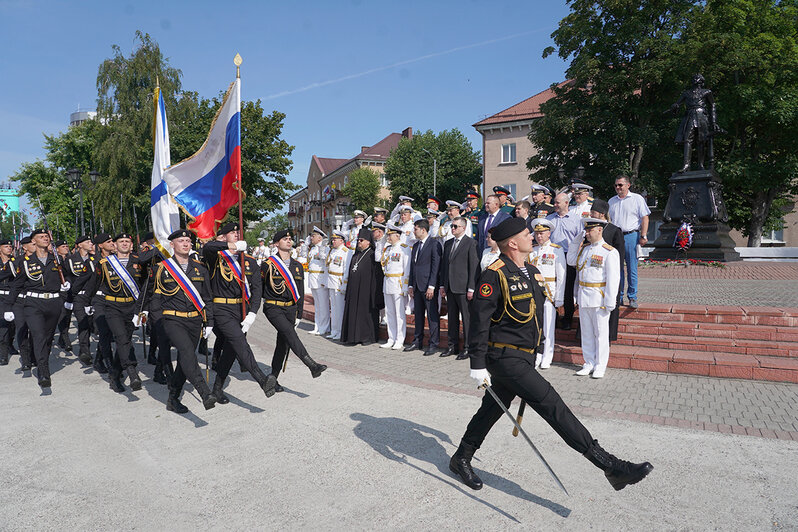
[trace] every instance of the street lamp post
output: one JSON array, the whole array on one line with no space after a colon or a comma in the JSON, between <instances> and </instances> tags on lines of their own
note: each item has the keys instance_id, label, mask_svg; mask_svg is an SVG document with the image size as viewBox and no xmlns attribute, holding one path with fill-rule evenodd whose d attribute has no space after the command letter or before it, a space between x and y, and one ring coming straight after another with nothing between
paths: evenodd
<instances>
[{"instance_id":1,"label":"street lamp post","mask_svg":"<svg viewBox=\"0 0 798 532\"><path fill-rule=\"evenodd\" d=\"M96 235L95 215L94 202L93 197L91 201L92 211L92 222L91 227L92 231L92 235ZM95 170L88 172L92 182L92 185L96 185L100 173Z\"/></svg>"},{"instance_id":2,"label":"street lamp post","mask_svg":"<svg viewBox=\"0 0 798 532\"><path fill-rule=\"evenodd\" d=\"M423 151L428 154L432 159L433 157L433 196L437 196L436 188L437 174L437 161L435 157L426 149L422 148L422 152Z\"/></svg>"},{"instance_id":3,"label":"street lamp post","mask_svg":"<svg viewBox=\"0 0 798 532\"><path fill-rule=\"evenodd\" d=\"M68 178L79 191L80 211L80 226L81 234L84 234L85 230L83 200L83 184L80 170L76 168L70 168L66 173Z\"/></svg>"}]
</instances>

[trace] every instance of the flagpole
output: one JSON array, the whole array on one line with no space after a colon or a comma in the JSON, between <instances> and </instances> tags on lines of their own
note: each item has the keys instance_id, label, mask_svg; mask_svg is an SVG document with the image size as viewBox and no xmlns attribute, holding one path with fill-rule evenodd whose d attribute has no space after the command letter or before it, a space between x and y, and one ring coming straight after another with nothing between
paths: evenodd
<instances>
[{"instance_id":1,"label":"flagpole","mask_svg":"<svg viewBox=\"0 0 798 532\"><path fill-rule=\"evenodd\" d=\"M241 167L241 154L238 159L238 166L237 170L238 180L238 199L239 221L239 237L241 241L245 240L244 235L243 212L243 187ZM240 282L242 293L242 321L246 318L247 310L246 306L247 302L245 296L246 269L245 264L245 252L240 252L241 279ZM237 53L233 60L236 67L236 80L240 80L240 66L242 63L241 55ZM239 142L241 139L240 128L241 120L241 116L239 116ZM239 95L239 114L241 113L240 98L240 92ZM239 82L239 92L240 90L240 81Z\"/></svg>"}]
</instances>

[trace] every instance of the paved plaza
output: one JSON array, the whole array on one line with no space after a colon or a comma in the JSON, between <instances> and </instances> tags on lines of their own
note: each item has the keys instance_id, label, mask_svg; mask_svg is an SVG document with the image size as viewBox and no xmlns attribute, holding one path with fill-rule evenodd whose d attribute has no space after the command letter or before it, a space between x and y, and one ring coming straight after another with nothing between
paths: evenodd
<instances>
[{"instance_id":1,"label":"paved plaza","mask_svg":"<svg viewBox=\"0 0 798 532\"><path fill-rule=\"evenodd\" d=\"M106 380L59 351L55 357L52 394L43 397L34 379L17 375L18 357L0 371L0 394L6 407L0 417L4 458L0 466L4 485L0 521L1 530L197 530L285 529L290 530L456 529L615 530L798 529L798 496L798 385L611 370L602 381L573 377L573 367L555 366L544 373L604 447L623 458L651 461L656 468L647 479L620 492L613 491L600 472L563 443L539 418L529 411L523 424L569 490L570 498L559 490L521 438L512 438L509 420L500 420L473 463L486 488L474 493L448 473L448 460L479 402L465 362L380 349L375 346L347 347L306 333L311 324L302 322L300 335L313 356L331 367L316 381L294 356L280 381L288 390L267 400L253 381L234 366L228 391L232 402L204 412L195 392L184 394L191 413L182 417L165 410L166 388L146 379L142 392L111 393ZM249 335L260 364L268 366L276 334L261 314ZM149 377L153 368L145 363L141 367Z\"/></svg>"}]
</instances>

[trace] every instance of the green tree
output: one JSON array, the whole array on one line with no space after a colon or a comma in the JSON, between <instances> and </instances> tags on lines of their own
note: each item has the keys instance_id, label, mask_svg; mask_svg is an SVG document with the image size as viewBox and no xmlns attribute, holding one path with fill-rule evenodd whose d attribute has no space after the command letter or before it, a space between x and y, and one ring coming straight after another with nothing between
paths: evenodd
<instances>
[{"instance_id":1,"label":"green tree","mask_svg":"<svg viewBox=\"0 0 798 532\"><path fill-rule=\"evenodd\" d=\"M718 107L719 120L729 134L716 137L715 149L718 156L718 171L724 182L724 193L732 227L739 229L747 236L749 246L760 246L763 230L780 229L783 213L782 208L792 203L798 192L798 1L717 0L708 2L686 34L692 56L707 80L707 86L713 90Z\"/></svg>"},{"instance_id":2,"label":"green tree","mask_svg":"<svg viewBox=\"0 0 798 532\"><path fill-rule=\"evenodd\" d=\"M378 195L380 188L379 178L376 173L365 167L361 167L356 169L349 173L349 177L348 184L341 190L341 194L349 198L354 208L368 212L372 212L372 209L380 203Z\"/></svg>"},{"instance_id":3,"label":"green tree","mask_svg":"<svg viewBox=\"0 0 798 532\"><path fill-rule=\"evenodd\" d=\"M444 201L449 199L462 200L466 191L481 183L482 177L481 155L479 151L474 151L465 136L457 128L442 131L436 135L431 130L415 135L410 139L402 138L397 148L391 152L385 166L385 172L391 182L390 189L394 204L400 195L407 195L416 199L416 208L423 208L427 195L433 193L433 157L437 162L437 196Z\"/></svg>"},{"instance_id":4,"label":"green tree","mask_svg":"<svg viewBox=\"0 0 798 532\"><path fill-rule=\"evenodd\" d=\"M611 182L618 173L630 174L638 190L643 188L663 202L667 197L667 178L679 165L681 152L672 144L679 118L662 114L687 85L692 74L700 71L715 94L720 124L730 135L716 137L716 167L725 184L724 194L732 226L749 234L749 245L759 245L762 229L776 226L787 197L798 193L798 164L796 146L798 139L798 47L796 43L796 0L681 0L609 1L571 0L571 12L552 35L556 47L546 48L544 57L554 53L571 63L566 72L569 82L553 89L556 96L541 106L544 117L537 121L529 137L540 151L528 161L532 179L558 184L557 171L583 165L601 197L612 196Z\"/></svg>"},{"instance_id":5,"label":"green tree","mask_svg":"<svg viewBox=\"0 0 798 532\"><path fill-rule=\"evenodd\" d=\"M7 212L3 212L0 216L0 234L5 238L10 238L14 241L19 239L20 230L24 230L27 235L30 231L31 225L27 217L24 213L15 211L9 211Z\"/></svg>"},{"instance_id":6,"label":"green tree","mask_svg":"<svg viewBox=\"0 0 798 532\"><path fill-rule=\"evenodd\" d=\"M569 81L553 88L556 96L541 106L543 116L533 127L528 138L538 147L538 153L527 162L533 180L563 185L563 180L556 177L560 167L569 175L578 166L584 166L598 196L607 198L614 194L611 184L620 172L629 175L637 187L664 194L666 190L663 175L668 176L678 162L678 152L669 149L673 143L670 117L661 114L680 92L685 78L685 66L681 64L683 42L678 38L687 26L695 3L691 0L598 1L571 0L571 13L562 20L552 36L555 46L543 51L544 58L555 53L562 59L571 61L566 73Z\"/></svg>"},{"instance_id":7,"label":"green tree","mask_svg":"<svg viewBox=\"0 0 798 532\"><path fill-rule=\"evenodd\" d=\"M245 234L245 239L249 246L257 246L257 238L265 238L267 245L271 242L271 237L276 231L289 228L290 226L286 214L276 214L267 219L256 223L253 229L248 229Z\"/></svg>"}]
</instances>

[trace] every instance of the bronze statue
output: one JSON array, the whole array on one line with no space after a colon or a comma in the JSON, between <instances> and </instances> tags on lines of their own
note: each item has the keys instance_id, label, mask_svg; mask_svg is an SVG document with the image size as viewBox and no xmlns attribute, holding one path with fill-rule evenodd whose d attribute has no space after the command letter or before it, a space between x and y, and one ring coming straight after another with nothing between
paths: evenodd
<instances>
[{"instance_id":1,"label":"bronze statue","mask_svg":"<svg viewBox=\"0 0 798 532\"><path fill-rule=\"evenodd\" d=\"M704 160L706 155L710 169L714 169L714 157L713 138L716 133L722 132L722 128L718 127L714 98L711 90L704 88L704 77L700 74L695 74L691 81L692 87L682 93L677 102L672 105L669 111L676 114L683 103L686 108L686 113L676 133L675 141L684 145L683 166L678 173L684 173L690 169L692 148L695 144L698 165L699 169L704 169Z\"/></svg>"}]
</instances>

